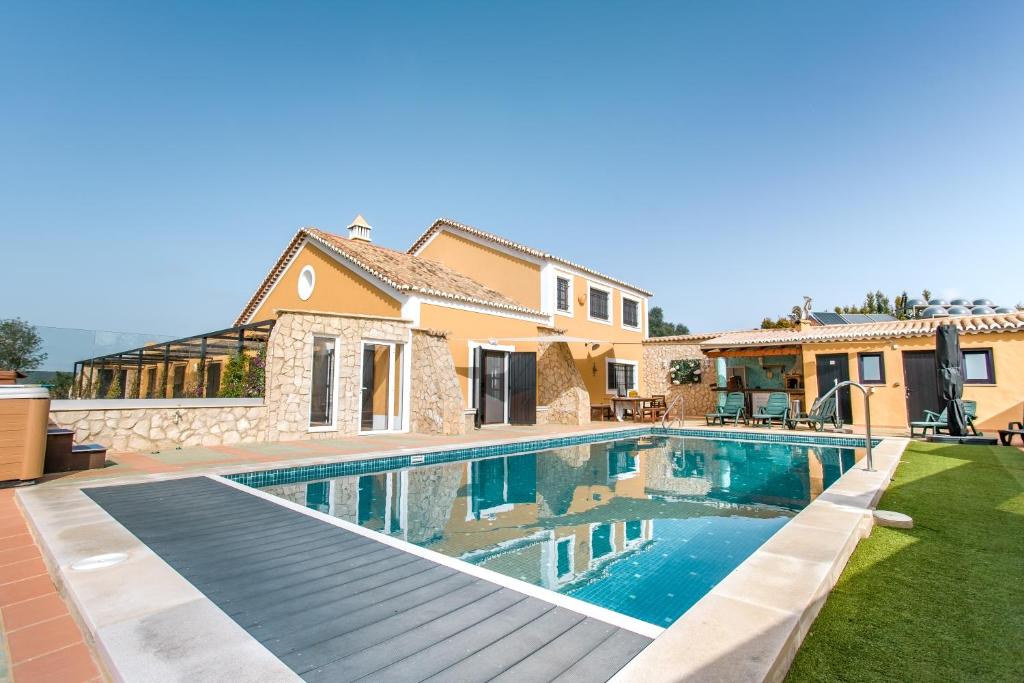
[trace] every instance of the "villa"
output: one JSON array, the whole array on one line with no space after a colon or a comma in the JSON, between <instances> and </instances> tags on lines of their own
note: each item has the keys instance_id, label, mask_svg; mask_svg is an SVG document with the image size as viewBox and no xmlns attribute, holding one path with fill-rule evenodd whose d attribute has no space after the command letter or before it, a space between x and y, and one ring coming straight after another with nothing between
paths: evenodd
<instances>
[{"instance_id":1,"label":"villa","mask_svg":"<svg viewBox=\"0 0 1024 683\"><path fill-rule=\"evenodd\" d=\"M438 219L404 252L375 245L371 226L359 215L344 237L305 227L292 237L230 327L76 362L74 399L49 403L53 441L97 442L111 450L106 466L20 489L5 532L24 546L0 581L0 600L32 613L11 634L49 627L49 618L33 601L45 599L76 615L88 642L84 681L101 667L122 680L610 680L781 680L857 544L893 514L876 518L876 506L904 456L928 457L903 435L923 410L939 410L934 339L939 324L955 325L960 334L967 400L976 401L979 427L988 430L1019 418L1024 380L1024 314L1012 311L906 320L811 315L790 328L647 338L650 292L595 270L454 221ZM782 394L793 415L846 379L871 390L871 435L859 396L840 391L837 426L829 434L704 425L703 416L740 394L748 416ZM656 396L675 412L642 423L613 408ZM45 665L16 646L15 666Z\"/></svg>"},{"instance_id":2,"label":"villa","mask_svg":"<svg viewBox=\"0 0 1024 683\"><path fill-rule=\"evenodd\" d=\"M206 433L204 444L393 432L460 434L476 426L502 424L583 424L590 421L590 405L608 404L609 396L644 389L640 368L650 292L592 269L454 221L439 219L404 253L373 244L372 229L360 215L349 227L346 238L308 227L297 231L230 328L76 363L76 388L79 398L105 398L117 377L120 399L198 399L197 409L214 404L231 356L265 354L266 373L263 402L245 404L249 411L225 410L217 417L223 439ZM143 430L97 423L79 404L58 412L57 424L75 429L79 440L107 440L111 445L145 447ZM149 446L175 444L183 429L161 430ZM195 430L180 443L199 443L203 437Z\"/></svg>"},{"instance_id":3,"label":"villa","mask_svg":"<svg viewBox=\"0 0 1024 683\"><path fill-rule=\"evenodd\" d=\"M729 390L743 391L748 415L758 412L773 393L787 393L793 415L809 409L817 397L839 382L853 380L872 389L872 424L899 433L928 411L940 411L934 361L935 327L948 321L960 330L966 375L965 399L976 401L980 429L996 429L1019 417L1024 357L1024 313L1007 309L944 308L945 316L896 321L892 316L812 313L794 328L646 338L650 292L582 265L455 221L439 218L403 253L374 244L371 226L359 215L344 237L307 227L296 232L242 309L233 327L174 341L156 343L76 363L76 397L138 399L143 403L59 401L53 405L53 423L74 430L78 441L97 441L117 449L224 444L381 433L461 434L490 425L585 424L602 416L615 395L665 395L677 415L700 416L719 405ZM258 386L247 393L224 394L221 389L233 357L261 369ZM838 413L844 425L864 425L864 407L846 388L839 391ZM684 361L698 370L684 382L670 382L669 368Z\"/></svg>"}]
</instances>

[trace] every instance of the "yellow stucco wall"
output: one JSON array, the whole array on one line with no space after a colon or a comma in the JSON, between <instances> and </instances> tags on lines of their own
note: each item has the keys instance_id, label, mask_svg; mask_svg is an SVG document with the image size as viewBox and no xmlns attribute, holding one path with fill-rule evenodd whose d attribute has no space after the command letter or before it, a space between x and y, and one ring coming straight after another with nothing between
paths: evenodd
<instances>
[{"instance_id":1,"label":"yellow stucco wall","mask_svg":"<svg viewBox=\"0 0 1024 683\"><path fill-rule=\"evenodd\" d=\"M865 352L883 352L886 385L872 385L875 389L871 399L872 425L896 428L907 428L908 422L902 355L904 351L927 351L935 349L935 336L879 341L834 343L830 344L808 344L803 346L803 366L808 402L818 395L818 384L816 374L816 355L848 354L851 379L859 381L857 354ZM965 384L963 399L978 401L978 427L988 430L1004 428L1009 421L1020 420L1024 409L1024 331L989 334L965 334L960 337L961 349L992 348L996 383L991 385ZM854 424L864 424L863 401L858 390L854 389L852 395Z\"/></svg>"},{"instance_id":2,"label":"yellow stucco wall","mask_svg":"<svg viewBox=\"0 0 1024 683\"><path fill-rule=\"evenodd\" d=\"M469 370L472 360L469 348L469 340L486 343L491 339L496 339L498 345L513 347L515 351L536 352L539 348L537 342L505 342L503 338L534 337L551 332L539 327L537 323L482 313L455 309L424 303L421 307L420 324L422 328L447 332L448 344L454 360L465 405L469 406ZM593 403L607 404L610 400L606 388L606 359L613 358L636 361L638 365L636 374L639 390L644 392L639 364L642 358L642 346L638 332L617 331L611 327L586 321L586 312L580 329L595 328L590 335L579 332L580 336L592 337L596 340L604 340L632 338L636 343L603 343L595 350L583 343L568 344ZM563 318L557 323L561 330Z\"/></svg>"},{"instance_id":3,"label":"yellow stucco wall","mask_svg":"<svg viewBox=\"0 0 1024 683\"><path fill-rule=\"evenodd\" d=\"M463 395L463 406L469 406L469 377L472 360L469 350L469 340L486 343L490 339L498 339L498 345L513 346L515 351L536 352L538 347L536 342L509 342L499 341L504 337L535 337L539 335L537 323L471 311L456 309L425 303L421 305L420 324L421 328L446 332L448 336L447 341L453 357L460 387Z\"/></svg>"},{"instance_id":4,"label":"yellow stucco wall","mask_svg":"<svg viewBox=\"0 0 1024 683\"><path fill-rule=\"evenodd\" d=\"M443 230L420 252L420 256L442 262L457 271L505 295L524 306L539 310L541 306L541 271L539 266Z\"/></svg>"},{"instance_id":5,"label":"yellow stucco wall","mask_svg":"<svg viewBox=\"0 0 1024 683\"><path fill-rule=\"evenodd\" d=\"M371 315L387 317L400 317L401 304L366 280L342 265L335 259L316 246L306 243L253 316L254 321L276 318L275 310L282 309ZM315 275L315 285L311 297L304 301L299 297L297 284L300 272L307 265L312 265Z\"/></svg>"},{"instance_id":6,"label":"yellow stucco wall","mask_svg":"<svg viewBox=\"0 0 1024 683\"><path fill-rule=\"evenodd\" d=\"M589 296L588 279L559 271L558 276L571 276L573 280L571 304L572 316L556 313L554 326L564 330L567 335L587 338L603 342L596 350L583 343L568 344L590 395L592 404L606 404L610 401L607 389L607 362L608 358L636 361L638 391L643 395L646 391L641 374L643 327L646 320L646 305L643 297L626 294L630 298L634 298L640 302L639 315L640 329L635 330L622 327L622 291L596 283L604 289L611 289L611 325L593 321L588 318Z\"/></svg>"}]
</instances>

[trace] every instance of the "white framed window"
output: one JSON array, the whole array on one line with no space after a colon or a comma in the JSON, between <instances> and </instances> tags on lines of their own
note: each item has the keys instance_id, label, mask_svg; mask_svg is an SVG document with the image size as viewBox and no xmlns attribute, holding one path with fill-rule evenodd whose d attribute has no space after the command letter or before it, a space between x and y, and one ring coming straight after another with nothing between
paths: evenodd
<instances>
[{"instance_id":1,"label":"white framed window","mask_svg":"<svg viewBox=\"0 0 1024 683\"><path fill-rule=\"evenodd\" d=\"M608 358L606 362L606 386L608 395L616 395L620 394L627 395L631 391L637 389L637 383L638 365L637 361Z\"/></svg>"},{"instance_id":2,"label":"white framed window","mask_svg":"<svg viewBox=\"0 0 1024 683\"><path fill-rule=\"evenodd\" d=\"M559 273L556 277L555 295L556 299L556 310L557 314L571 317L573 314L573 279L572 275Z\"/></svg>"},{"instance_id":3,"label":"white framed window","mask_svg":"<svg viewBox=\"0 0 1024 683\"><path fill-rule=\"evenodd\" d=\"M310 383L309 432L336 430L336 417L337 387L335 367L338 345L337 337L314 336L312 347L312 365Z\"/></svg>"},{"instance_id":4,"label":"white framed window","mask_svg":"<svg viewBox=\"0 0 1024 683\"><path fill-rule=\"evenodd\" d=\"M588 283L588 319L592 321L612 325L612 290L598 286L592 283Z\"/></svg>"},{"instance_id":5,"label":"white framed window","mask_svg":"<svg viewBox=\"0 0 1024 683\"><path fill-rule=\"evenodd\" d=\"M622 308L621 319L623 328L636 330L640 328L640 301L622 295Z\"/></svg>"}]
</instances>

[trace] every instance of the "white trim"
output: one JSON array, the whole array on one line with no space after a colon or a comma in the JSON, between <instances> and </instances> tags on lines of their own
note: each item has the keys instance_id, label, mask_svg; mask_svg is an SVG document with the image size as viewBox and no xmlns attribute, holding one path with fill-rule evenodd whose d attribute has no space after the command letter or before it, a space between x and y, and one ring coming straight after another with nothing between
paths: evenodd
<instances>
[{"instance_id":1,"label":"white trim","mask_svg":"<svg viewBox=\"0 0 1024 683\"><path fill-rule=\"evenodd\" d=\"M318 334L314 332L311 336L311 344L310 348L311 358L311 369L309 391L309 400L307 408L307 433L313 433L337 431L337 418L339 358L339 348L340 342L338 337L333 335ZM331 420L329 425L312 425L312 385L313 381L312 370L312 358L315 353L316 338L334 341L331 375Z\"/></svg>"},{"instance_id":2,"label":"white trim","mask_svg":"<svg viewBox=\"0 0 1024 683\"><path fill-rule=\"evenodd\" d=\"M400 539L368 529L339 518L322 513L258 489L252 488L218 475L206 475L211 479L300 513L435 563L541 600L653 639L658 637L665 629L619 613L499 573L410 543Z\"/></svg>"},{"instance_id":3,"label":"white trim","mask_svg":"<svg viewBox=\"0 0 1024 683\"><path fill-rule=\"evenodd\" d=\"M369 435L395 433L403 433L408 431L406 416L408 412L408 406L403 402L398 416L393 415L395 392L396 364L396 349L398 345L406 346L405 342L367 338L361 338L359 348L359 358L358 381L359 390L357 402L359 406L357 428L357 435ZM387 427L380 429L363 430L362 425L362 384L365 349L366 345L389 346L388 384L385 411ZM408 382L401 378L404 389ZM403 361L403 366L408 365Z\"/></svg>"},{"instance_id":4,"label":"white trim","mask_svg":"<svg viewBox=\"0 0 1024 683\"><path fill-rule=\"evenodd\" d=\"M411 255L418 256L441 232L446 232L480 246L493 250L521 261L542 267L547 264L546 259L540 258L478 236L468 232L455 229L451 225L443 224Z\"/></svg>"},{"instance_id":5,"label":"white trim","mask_svg":"<svg viewBox=\"0 0 1024 683\"><path fill-rule=\"evenodd\" d=\"M300 300L307 301L312 295L315 289L316 281L316 277L315 270L312 265L306 264L300 271L297 281L297 293ZM309 288L304 295L303 291L304 277L308 272L309 276Z\"/></svg>"},{"instance_id":6,"label":"white trim","mask_svg":"<svg viewBox=\"0 0 1024 683\"><path fill-rule=\"evenodd\" d=\"M553 287L554 299L554 304L553 309L555 315L570 318L574 317L574 308L575 300L574 285L575 277L569 272L556 269L554 275L554 283ZM568 280L568 310L564 310L558 309L558 303L557 299L558 289L558 279ZM589 300L588 302L588 312L589 310Z\"/></svg>"},{"instance_id":7,"label":"white trim","mask_svg":"<svg viewBox=\"0 0 1024 683\"><path fill-rule=\"evenodd\" d=\"M436 221L415 241L414 245L426 235L432 232L419 248L408 253L417 255L443 230L478 241L482 244L502 251L522 260L538 259L541 264L545 261L566 269L579 277L593 279L607 287L624 289L637 296L650 297L652 293L625 282L603 274L589 268L547 253L521 245L493 233L489 233L496 239L511 243L504 244L500 241L481 236L476 232L487 232L443 218Z\"/></svg>"},{"instance_id":8,"label":"white trim","mask_svg":"<svg viewBox=\"0 0 1024 683\"><path fill-rule=\"evenodd\" d=\"M607 388L611 364L619 364L630 365L634 367L633 381L633 386L626 389L627 393L632 390L638 390L639 382L639 362L634 360L623 359L611 357L606 357L604 385L605 393L612 396L616 395L616 390Z\"/></svg>"},{"instance_id":9,"label":"white trim","mask_svg":"<svg viewBox=\"0 0 1024 683\"><path fill-rule=\"evenodd\" d=\"M620 293L620 319L622 329L633 331L638 331L641 329L642 313L641 309L642 305L641 301L630 296ZM630 326L625 323L625 305L628 300L636 304L636 309L637 326Z\"/></svg>"},{"instance_id":10,"label":"white trim","mask_svg":"<svg viewBox=\"0 0 1024 683\"><path fill-rule=\"evenodd\" d=\"M263 407L266 399L261 398L205 398L137 399L65 399L50 401L50 412L102 410L113 410L195 408L211 409L229 407ZM11 385L21 388L27 385Z\"/></svg>"},{"instance_id":11,"label":"white trim","mask_svg":"<svg viewBox=\"0 0 1024 683\"><path fill-rule=\"evenodd\" d=\"M589 321L610 326L614 324L614 290L599 285L587 279L587 297L586 304L587 318ZM596 290L606 293L608 297L607 305L608 319L603 319L594 317L591 312L591 290Z\"/></svg>"},{"instance_id":12,"label":"white trim","mask_svg":"<svg viewBox=\"0 0 1024 683\"><path fill-rule=\"evenodd\" d=\"M570 582L576 578L577 574L575 570L575 557L576 533L574 532L568 535L558 538L553 537L552 548L553 559L552 566L552 576L554 581L553 585L560 586ZM569 545L569 572L563 576L558 576L558 545L566 541Z\"/></svg>"},{"instance_id":13,"label":"white trim","mask_svg":"<svg viewBox=\"0 0 1024 683\"><path fill-rule=\"evenodd\" d=\"M311 240L308 235L304 235L292 254L287 260L280 272L271 285L254 304L251 311L244 321L244 325L252 322L256 313L263 305L277 287L291 270L297 257L305 248L311 244L319 251L327 255L343 267L395 300L400 304L404 304L408 296L384 282L379 278L361 268L332 249L328 248L321 242Z\"/></svg>"},{"instance_id":14,"label":"white trim","mask_svg":"<svg viewBox=\"0 0 1024 683\"><path fill-rule=\"evenodd\" d=\"M626 284L622 282L618 282L602 275L582 269L560 259L554 258L552 260L561 268L579 277L596 283L603 287L628 291L633 297L649 297L648 293Z\"/></svg>"},{"instance_id":15,"label":"white trim","mask_svg":"<svg viewBox=\"0 0 1024 683\"><path fill-rule=\"evenodd\" d=\"M532 322L549 326L553 324L552 316L545 314L531 314L502 309L493 308L477 304L420 294L422 302L443 307L512 319Z\"/></svg>"},{"instance_id":16,"label":"white trim","mask_svg":"<svg viewBox=\"0 0 1024 683\"><path fill-rule=\"evenodd\" d=\"M615 530L614 521L607 521L605 522L594 522L589 524L588 533L588 542L589 552L588 571L592 570L603 558L610 557L614 557L619 554L615 547ZM611 549L608 553L598 557L594 557L594 548L593 535L594 529L601 526L609 526L609 542Z\"/></svg>"},{"instance_id":17,"label":"white trim","mask_svg":"<svg viewBox=\"0 0 1024 683\"><path fill-rule=\"evenodd\" d=\"M516 351L515 345L502 345L478 342L469 339L467 343L469 353L468 358L469 378L467 404L469 410L476 411L478 407L472 404L476 394L474 390L476 375L476 368L474 364L474 351L477 347L485 350L502 352L505 354L504 359L505 392L504 401L504 420L502 424L508 424L509 410L509 383L508 379L509 359L509 353Z\"/></svg>"}]
</instances>

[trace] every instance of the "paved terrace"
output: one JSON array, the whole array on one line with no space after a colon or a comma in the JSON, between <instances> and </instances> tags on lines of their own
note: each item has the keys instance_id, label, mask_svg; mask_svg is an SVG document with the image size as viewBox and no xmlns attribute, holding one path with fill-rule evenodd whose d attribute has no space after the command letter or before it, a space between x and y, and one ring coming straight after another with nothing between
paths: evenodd
<instances>
[{"instance_id":1,"label":"paved terrace","mask_svg":"<svg viewBox=\"0 0 1024 683\"><path fill-rule=\"evenodd\" d=\"M164 450L156 452L110 452L106 469L48 476L37 488L76 489L111 484L124 484L266 468L295 466L312 462L352 460L415 449L441 449L499 441L527 440L628 427L633 423L599 422L577 427L561 425L492 427L460 436L441 436L410 434L390 434L323 440L249 444ZM56 680L65 683L104 680L95 655L56 587L38 547L14 499L13 490L0 490L0 646L0 683L10 676L15 682ZM685 427L704 427L704 420L688 420ZM769 433L780 434L778 427Z\"/></svg>"}]
</instances>

